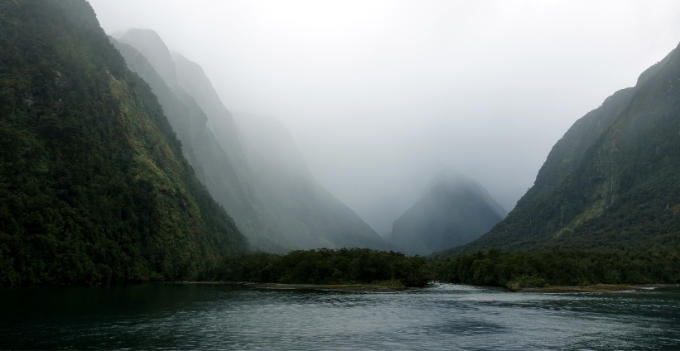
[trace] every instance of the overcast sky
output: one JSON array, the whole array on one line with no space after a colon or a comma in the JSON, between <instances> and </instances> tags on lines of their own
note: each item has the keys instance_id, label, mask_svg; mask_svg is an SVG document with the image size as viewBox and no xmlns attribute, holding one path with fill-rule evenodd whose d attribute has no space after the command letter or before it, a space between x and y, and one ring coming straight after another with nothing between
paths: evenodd
<instances>
[{"instance_id":1,"label":"overcast sky","mask_svg":"<svg viewBox=\"0 0 680 351\"><path fill-rule=\"evenodd\" d=\"M510 211L531 184L553 145L576 119L600 105L605 98L621 88L633 86L640 72L664 57L680 40L680 1L366 1L310 1L90 0L104 29L109 33L130 28L144 28L156 30L170 48L203 66L228 109L276 116L291 132L312 172L323 185L354 210L381 234L391 231L391 222L419 198L430 179L443 167L451 167L479 181L503 207Z\"/></svg>"}]
</instances>

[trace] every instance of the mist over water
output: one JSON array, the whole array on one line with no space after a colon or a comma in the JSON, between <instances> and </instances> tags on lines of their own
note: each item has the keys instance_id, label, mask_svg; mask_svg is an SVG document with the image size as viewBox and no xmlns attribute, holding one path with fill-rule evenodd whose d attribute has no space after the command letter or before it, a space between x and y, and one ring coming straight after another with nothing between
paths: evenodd
<instances>
[{"instance_id":1,"label":"mist over water","mask_svg":"<svg viewBox=\"0 0 680 351\"><path fill-rule=\"evenodd\" d=\"M680 3L673 1L638 2L524 1L453 2L437 1L353 1L333 2L295 1L121 1L91 0L101 25L109 34L130 28L146 28L156 30L170 48L202 66L229 110L276 117L291 134L314 177L383 236L391 231L393 221L421 197L429 181L443 168L454 168L479 182L509 212L533 182L550 149L574 121L596 107L616 90L634 85L638 74L668 53L680 39Z\"/></svg>"}]
</instances>

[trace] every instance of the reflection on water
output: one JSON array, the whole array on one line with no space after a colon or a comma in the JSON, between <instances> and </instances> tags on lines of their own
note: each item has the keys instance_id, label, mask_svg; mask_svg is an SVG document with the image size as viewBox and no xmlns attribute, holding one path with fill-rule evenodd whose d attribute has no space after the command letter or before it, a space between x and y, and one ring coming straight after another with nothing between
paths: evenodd
<instances>
[{"instance_id":1,"label":"reflection on water","mask_svg":"<svg viewBox=\"0 0 680 351\"><path fill-rule=\"evenodd\" d=\"M557 295L513 293L455 285L438 285L432 288L389 294L368 294L288 290L260 290L217 284L150 284L112 287L41 287L0 289L0 349L79 349L112 348L153 349L421 349L472 350L504 349L680 349L680 288L638 292Z\"/></svg>"}]
</instances>

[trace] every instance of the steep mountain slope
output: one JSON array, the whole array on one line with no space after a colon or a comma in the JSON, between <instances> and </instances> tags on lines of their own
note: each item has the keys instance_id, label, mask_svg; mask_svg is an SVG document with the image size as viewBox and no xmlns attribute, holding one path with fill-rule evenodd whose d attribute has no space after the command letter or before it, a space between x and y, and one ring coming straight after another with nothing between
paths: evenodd
<instances>
[{"instance_id":1,"label":"steep mountain slope","mask_svg":"<svg viewBox=\"0 0 680 351\"><path fill-rule=\"evenodd\" d=\"M285 240L278 225L275 220L265 209L267 199L260 197L253 183L253 172L248 165L247 158L241 144L238 130L234 123L231 112L227 110L201 67L197 64L176 53L171 52L171 58L175 62L178 85L188 94L208 117L207 128L214 136L228 162L231 166L230 173L213 173L212 176L223 178L231 183L227 188L227 193L219 197L220 201L228 208L232 208L238 225L249 237L257 249L272 252L286 251L297 248Z\"/></svg>"},{"instance_id":2,"label":"steep mountain slope","mask_svg":"<svg viewBox=\"0 0 680 351\"><path fill-rule=\"evenodd\" d=\"M207 117L191 96L177 85L172 88L168 85L168 80L163 79L144 55L131 46L111 38L112 42L124 57L129 69L137 73L149 84L166 112L169 121L182 142L185 155L195 170L198 177L207 187L216 200L221 203L234 218L238 227L249 239L255 249L281 253L290 250L291 246L278 236L274 234L274 230L267 226L274 220L266 217L261 207L261 201L255 197L255 192L250 184L249 175L244 174L245 164L239 166L238 162L234 162L234 157L226 152L207 125ZM151 43L142 46L148 48L166 47L155 32L147 30L130 30L122 36L133 42L144 42L132 34L139 33L141 37L149 39ZM173 72L165 71L176 83L177 78L174 72L174 63L170 57L169 52L166 48L149 54L155 55L155 62L163 62L162 67L171 66L166 62L171 61ZM159 52L165 52L165 60Z\"/></svg>"},{"instance_id":3,"label":"steep mountain slope","mask_svg":"<svg viewBox=\"0 0 680 351\"><path fill-rule=\"evenodd\" d=\"M630 249L662 245L679 246L680 242L680 100L680 54L677 48L663 60L643 73L635 87L617 92L600 107L578 120L554 147L537 177L535 184L519 202L507 218L478 240L468 245L455 249L445 254L456 254L495 247L510 249L537 249L554 246L567 247Z\"/></svg>"},{"instance_id":4,"label":"steep mountain slope","mask_svg":"<svg viewBox=\"0 0 680 351\"><path fill-rule=\"evenodd\" d=\"M299 248L315 248L366 247L384 250L395 249L377 234L353 211L329 192L313 178L288 131L273 117L240 113L233 116L238 128L242 133L243 146L253 173L253 182L262 198L267 199L265 206L276 221L287 241Z\"/></svg>"},{"instance_id":5,"label":"steep mountain slope","mask_svg":"<svg viewBox=\"0 0 680 351\"><path fill-rule=\"evenodd\" d=\"M128 44L133 47L137 48L144 56L155 70L158 74L172 90L177 86L176 66L170 55L170 51L155 31L142 29L130 29L118 37L117 41Z\"/></svg>"},{"instance_id":6,"label":"steep mountain slope","mask_svg":"<svg viewBox=\"0 0 680 351\"><path fill-rule=\"evenodd\" d=\"M415 204L394 222L392 233L388 240L398 246L404 249L407 254L427 255L433 252L465 244L479 237L490 229L508 214L489 194L480 184L458 173L446 171L442 171L432 181L428 192Z\"/></svg>"},{"instance_id":7,"label":"steep mountain slope","mask_svg":"<svg viewBox=\"0 0 680 351\"><path fill-rule=\"evenodd\" d=\"M169 52L158 35L150 30L130 30L120 36L120 41L126 41L131 45L119 44L121 51L128 61L129 66L149 81L169 115L169 119L185 146L187 157L215 197L233 215L238 226L248 237L256 249L274 252L291 249L326 247L332 248L354 246L385 249L391 247L354 213L322 187L312 178L287 131L279 123L274 133L260 136L262 129L257 122L242 125L244 133L240 132L231 113L226 109L200 66L178 54ZM153 56L146 62L155 68L154 62L159 65L158 70L166 70L163 75L151 71L133 54L125 53L136 49L144 56ZM169 60L173 61L174 73L167 70ZM204 115L208 120L192 117L192 113ZM274 147L274 140L284 141ZM146 53L152 48L163 48ZM178 108L177 104L183 104L185 108ZM153 83L162 80L165 84Z\"/></svg>"},{"instance_id":8,"label":"steep mountain slope","mask_svg":"<svg viewBox=\"0 0 680 351\"><path fill-rule=\"evenodd\" d=\"M39 1L0 1L0 155L0 284L38 283L107 282L192 279L222 256L244 252L248 245L230 217L211 197L182 155L181 147L149 86L127 68L125 62L99 26L93 10L85 0Z\"/></svg>"},{"instance_id":9,"label":"steep mountain slope","mask_svg":"<svg viewBox=\"0 0 680 351\"><path fill-rule=\"evenodd\" d=\"M214 89L211 82L199 65L187 59L183 56L177 53L171 52L171 56L176 65L178 84L190 94L205 113L210 117L207 124L216 136L219 136L218 141L220 142L232 161L238 168L243 170L239 177L249 177L246 165L246 161L239 139L239 133L230 111L226 109L220 98Z\"/></svg>"}]
</instances>

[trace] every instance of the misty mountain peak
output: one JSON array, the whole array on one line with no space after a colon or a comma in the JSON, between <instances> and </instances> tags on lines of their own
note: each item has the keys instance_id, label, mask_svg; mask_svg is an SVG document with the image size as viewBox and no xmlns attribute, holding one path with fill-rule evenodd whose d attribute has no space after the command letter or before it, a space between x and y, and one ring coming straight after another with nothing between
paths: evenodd
<instances>
[{"instance_id":1,"label":"misty mountain peak","mask_svg":"<svg viewBox=\"0 0 680 351\"><path fill-rule=\"evenodd\" d=\"M502 218L506 217L508 212L501 206L497 203L483 186L474 180L462 173L454 169L446 168L440 171L430 182L426 192L438 192L447 191L451 192L462 191L472 191L489 203L494 211Z\"/></svg>"},{"instance_id":2,"label":"misty mountain peak","mask_svg":"<svg viewBox=\"0 0 680 351\"><path fill-rule=\"evenodd\" d=\"M226 109L221 99L214 88L212 83L200 65L175 52L170 52L170 56L175 65L175 72L178 85L182 86L195 100L198 104L206 113L211 121L217 124L222 123L227 125L222 129L227 128L227 136L231 138L236 138L235 129L231 112Z\"/></svg>"},{"instance_id":3,"label":"misty mountain peak","mask_svg":"<svg viewBox=\"0 0 680 351\"><path fill-rule=\"evenodd\" d=\"M155 32L134 29L124 33L120 42L110 39L126 59L128 66L148 82L156 94L183 145L186 156L200 180L233 217L237 226L249 239L255 249L282 252L295 248L342 247L367 247L386 250L395 248L380 237L352 211L313 179L290 134L275 117L241 114L240 129L234 122L234 116L224 105L201 66L178 53L170 53ZM172 86L167 81L172 79L177 84Z\"/></svg>"},{"instance_id":4,"label":"misty mountain peak","mask_svg":"<svg viewBox=\"0 0 680 351\"><path fill-rule=\"evenodd\" d=\"M660 61L648 68L640 74L636 84L636 88L637 87L643 84L662 69L664 65L668 62L676 50L674 49Z\"/></svg>"},{"instance_id":5,"label":"misty mountain peak","mask_svg":"<svg viewBox=\"0 0 680 351\"><path fill-rule=\"evenodd\" d=\"M127 30L124 34L119 36L118 41L131 45L145 56L153 66L169 87L174 88L177 86L177 77L175 63L172 58L168 48L161 38L155 31L147 29L140 29L135 28Z\"/></svg>"},{"instance_id":6,"label":"misty mountain peak","mask_svg":"<svg viewBox=\"0 0 680 351\"><path fill-rule=\"evenodd\" d=\"M443 168L432 178L427 187L427 191L431 191L434 187L441 184L456 185L467 183L474 182L473 180L456 170L451 168Z\"/></svg>"},{"instance_id":7,"label":"misty mountain peak","mask_svg":"<svg viewBox=\"0 0 680 351\"><path fill-rule=\"evenodd\" d=\"M432 180L425 195L408 210L394 222L393 229L390 241L402 248L409 254L426 255L444 248L450 248L470 242L485 233L506 216L507 212L493 199L485 188L475 181L456 171L446 169L439 172Z\"/></svg>"}]
</instances>

